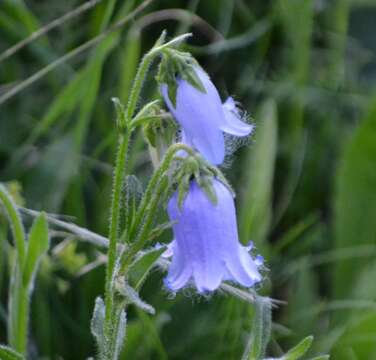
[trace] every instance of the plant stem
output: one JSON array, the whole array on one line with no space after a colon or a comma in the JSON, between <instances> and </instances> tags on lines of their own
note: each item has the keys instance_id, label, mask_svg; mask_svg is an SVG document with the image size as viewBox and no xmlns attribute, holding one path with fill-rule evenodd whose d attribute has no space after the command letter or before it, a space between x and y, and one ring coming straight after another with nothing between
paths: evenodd
<instances>
[{"instance_id":1,"label":"plant stem","mask_svg":"<svg viewBox=\"0 0 376 360\"><path fill-rule=\"evenodd\" d=\"M111 340L112 326L112 319L114 298L113 289L113 279L117 254L117 244L119 228L120 210L122 188L125 176L125 172L127 160L127 153L131 131L127 131L124 133L119 133L119 143L114 172L113 189L110 220L109 238L108 259L106 271L105 308L105 324L104 328L106 336Z\"/></svg>"},{"instance_id":2,"label":"plant stem","mask_svg":"<svg viewBox=\"0 0 376 360\"><path fill-rule=\"evenodd\" d=\"M156 53L151 50L151 51L146 54L142 59L137 72L129 98L126 113L126 119L132 119L136 108L137 103L142 87L146 74L151 63Z\"/></svg>"}]
</instances>

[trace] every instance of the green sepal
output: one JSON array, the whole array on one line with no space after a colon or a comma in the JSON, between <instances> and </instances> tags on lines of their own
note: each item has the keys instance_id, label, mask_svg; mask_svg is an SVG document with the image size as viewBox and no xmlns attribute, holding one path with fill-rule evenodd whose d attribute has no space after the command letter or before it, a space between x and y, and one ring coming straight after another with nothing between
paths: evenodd
<instances>
[{"instance_id":1,"label":"green sepal","mask_svg":"<svg viewBox=\"0 0 376 360\"><path fill-rule=\"evenodd\" d=\"M177 83L175 78L174 80L170 81L167 82L168 96L170 100L174 107L175 109L176 107L177 87Z\"/></svg>"},{"instance_id":2,"label":"green sepal","mask_svg":"<svg viewBox=\"0 0 376 360\"><path fill-rule=\"evenodd\" d=\"M215 179L223 183L233 195L233 190L219 169L209 163L199 155L195 155L180 159L181 163L172 175L172 179L177 183L178 199L178 206L181 208L186 195L189 190L190 182L194 179L204 192L213 205L216 205L218 201L216 193L213 184L213 180Z\"/></svg>"},{"instance_id":3,"label":"green sepal","mask_svg":"<svg viewBox=\"0 0 376 360\"><path fill-rule=\"evenodd\" d=\"M149 143L152 147L157 148L159 144L167 147L172 144L175 138L177 130L177 124L168 113L161 114L157 114L153 117L149 118L149 120L143 124L143 132L145 137Z\"/></svg>"},{"instance_id":4,"label":"green sepal","mask_svg":"<svg viewBox=\"0 0 376 360\"><path fill-rule=\"evenodd\" d=\"M190 176L188 175L186 175L182 177L178 184L178 207L181 208L182 206L187 193L189 190L190 180Z\"/></svg>"},{"instance_id":5,"label":"green sepal","mask_svg":"<svg viewBox=\"0 0 376 360\"><path fill-rule=\"evenodd\" d=\"M181 78L185 80L198 90L206 94L206 89L197 74L195 68L200 66L190 53L182 52L175 49L165 49L162 53L162 60L160 64L158 74L156 78L158 83L163 84L167 84L169 98L174 107L176 107L177 85L177 78Z\"/></svg>"},{"instance_id":6,"label":"green sepal","mask_svg":"<svg viewBox=\"0 0 376 360\"><path fill-rule=\"evenodd\" d=\"M211 178L207 176L203 177L201 177L199 182L198 183L198 184L203 191L204 191L206 195L213 205L217 205L218 201L217 195L214 189L212 181L213 177Z\"/></svg>"},{"instance_id":7,"label":"green sepal","mask_svg":"<svg viewBox=\"0 0 376 360\"><path fill-rule=\"evenodd\" d=\"M186 66L182 72L181 74L182 78L188 82L194 87L198 90L202 92L202 93L206 93L206 90L202 82L198 76L193 66Z\"/></svg>"},{"instance_id":8,"label":"green sepal","mask_svg":"<svg viewBox=\"0 0 376 360\"><path fill-rule=\"evenodd\" d=\"M143 126L143 132L144 136L152 147L156 148L156 134L152 126L148 123Z\"/></svg>"},{"instance_id":9,"label":"green sepal","mask_svg":"<svg viewBox=\"0 0 376 360\"><path fill-rule=\"evenodd\" d=\"M154 48L156 48L164 44L166 39L167 33L168 32L164 29L159 37L155 43L153 47Z\"/></svg>"}]
</instances>

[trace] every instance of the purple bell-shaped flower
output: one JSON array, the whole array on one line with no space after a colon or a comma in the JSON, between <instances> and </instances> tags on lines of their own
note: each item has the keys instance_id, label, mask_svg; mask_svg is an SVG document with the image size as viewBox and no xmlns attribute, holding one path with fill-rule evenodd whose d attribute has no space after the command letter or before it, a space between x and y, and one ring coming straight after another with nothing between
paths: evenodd
<instances>
[{"instance_id":1,"label":"purple bell-shaped flower","mask_svg":"<svg viewBox=\"0 0 376 360\"><path fill-rule=\"evenodd\" d=\"M195 180L191 181L188 191L180 207L178 203L178 193L173 195L168 204L168 213L171 220L175 222L173 229L175 239L170 244L165 256L172 256L172 260L165 283L170 290L175 292L189 284L193 284L199 293L216 290L223 280L229 280L245 287L251 287L262 279L259 269L263 261L261 255L254 259L249 252L250 248L242 246L239 242L234 202L232 194L224 184L214 178L211 182L217 198L216 205L209 199L204 191Z\"/></svg>"},{"instance_id":2,"label":"purple bell-shaped flower","mask_svg":"<svg viewBox=\"0 0 376 360\"><path fill-rule=\"evenodd\" d=\"M161 92L170 111L182 128L182 141L188 145L198 150L207 160L213 164L222 164L225 154L225 148L223 132L237 136L245 136L251 133L253 126L242 121L240 114L232 98L228 98L223 105L217 90L207 74L199 66L195 66L194 70L206 91L206 93L196 88L189 82L181 78L177 78L176 103L176 108L172 103L168 95L168 85L164 83L161 86Z\"/></svg>"}]
</instances>

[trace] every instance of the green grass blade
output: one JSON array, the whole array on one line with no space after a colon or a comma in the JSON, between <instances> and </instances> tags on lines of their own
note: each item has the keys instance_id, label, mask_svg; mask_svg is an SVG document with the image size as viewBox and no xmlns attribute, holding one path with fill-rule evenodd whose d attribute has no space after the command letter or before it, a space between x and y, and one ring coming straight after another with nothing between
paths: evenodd
<instances>
[{"instance_id":1,"label":"green grass blade","mask_svg":"<svg viewBox=\"0 0 376 360\"><path fill-rule=\"evenodd\" d=\"M23 360L24 358L23 356L11 348L6 346L0 345L0 359L3 360Z\"/></svg>"},{"instance_id":2,"label":"green grass blade","mask_svg":"<svg viewBox=\"0 0 376 360\"><path fill-rule=\"evenodd\" d=\"M335 234L335 248L339 250L357 244L357 246L376 245L376 194L375 190L376 184L376 101L374 100L362 123L356 132L352 140L346 147L337 174L334 204L335 218L334 228ZM334 267L334 298L346 297L351 291L357 273L364 269L370 260L362 259L343 260Z\"/></svg>"},{"instance_id":3,"label":"green grass blade","mask_svg":"<svg viewBox=\"0 0 376 360\"><path fill-rule=\"evenodd\" d=\"M245 177L244 192L240 194L241 206L239 221L240 231L240 236L243 241L253 240L257 246L262 246L265 242L269 229L271 217L271 205L275 159L277 148L277 111L275 102L271 100L264 103L257 117L257 125L254 138L254 143L249 149L248 157L243 165L244 173Z\"/></svg>"}]
</instances>

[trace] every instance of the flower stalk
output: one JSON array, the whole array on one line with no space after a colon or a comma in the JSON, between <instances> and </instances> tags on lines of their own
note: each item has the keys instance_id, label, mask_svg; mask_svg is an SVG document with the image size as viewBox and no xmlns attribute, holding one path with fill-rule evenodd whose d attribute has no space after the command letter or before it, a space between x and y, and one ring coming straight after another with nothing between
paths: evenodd
<instances>
[{"instance_id":1,"label":"flower stalk","mask_svg":"<svg viewBox=\"0 0 376 360\"><path fill-rule=\"evenodd\" d=\"M131 133L127 131L124 133L120 133L119 136L118 152L117 153L113 184L113 194L112 199L110 221L109 238L108 259L106 273L105 304L105 321L104 328L106 337L111 338L112 326L112 318L114 302L114 292L112 279L113 279L117 255L117 243L119 230L120 214L120 207L122 191L122 186L124 181L127 159L127 152Z\"/></svg>"}]
</instances>

